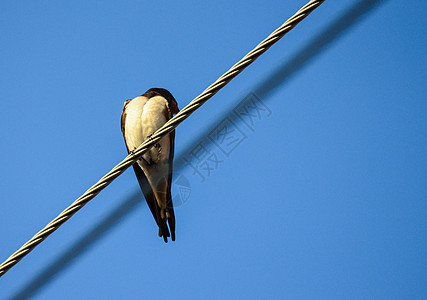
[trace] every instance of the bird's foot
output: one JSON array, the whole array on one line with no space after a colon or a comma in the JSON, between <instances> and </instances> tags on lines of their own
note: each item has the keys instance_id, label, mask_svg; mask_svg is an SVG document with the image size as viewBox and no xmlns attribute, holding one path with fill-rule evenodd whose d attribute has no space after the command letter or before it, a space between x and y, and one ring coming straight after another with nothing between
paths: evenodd
<instances>
[{"instance_id":1,"label":"bird's foot","mask_svg":"<svg viewBox=\"0 0 427 300\"><path fill-rule=\"evenodd\" d=\"M160 153L162 149L160 143L155 143L153 147L158 149L159 154ZM148 140L152 139L152 135L154 134L151 134L147 136L147 139L150 139Z\"/></svg>"}]
</instances>

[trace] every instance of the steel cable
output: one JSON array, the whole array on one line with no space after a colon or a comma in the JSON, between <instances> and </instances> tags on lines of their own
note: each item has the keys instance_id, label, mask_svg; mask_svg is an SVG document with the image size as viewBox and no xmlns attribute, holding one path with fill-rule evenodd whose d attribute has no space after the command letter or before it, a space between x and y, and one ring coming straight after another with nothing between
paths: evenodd
<instances>
[{"instance_id":1,"label":"steel cable","mask_svg":"<svg viewBox=\"0 0 427 300\"><path fill-rule=\"evenodd\" d=\"M325 0L311 0L296 13L245 56L228 71L193 100L174 117L167 122L148 139L90 188L33 237L3 263L0 266L0 277L16 264L39 244L71 217L86 204L97 195L115 179L131 166L149 149L175 128L222 88L288 32L292 29L315 9L322 4Z\"/></svg>"}]
</instances>

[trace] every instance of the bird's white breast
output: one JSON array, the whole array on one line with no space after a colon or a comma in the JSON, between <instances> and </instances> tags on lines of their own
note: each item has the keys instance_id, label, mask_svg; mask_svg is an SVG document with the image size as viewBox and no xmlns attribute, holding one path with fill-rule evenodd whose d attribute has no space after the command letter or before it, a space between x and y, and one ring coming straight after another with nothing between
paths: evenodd
<instances>
[{"instance_id":1,"label":"bird's white breast","mask_svg":"<svg viewBox=\"0 0 427 300\"><path fill-rule=\"evenodd\" d=\"M141 118L142 124L142 130L146 136L150 135L164 125L167 121L166 116L168 115L167 106L167 101L163 97L159 96L154 97L150 98L144 107Z\"/></svg>"},{"instance_id":2,"label":"bird's white breast","mask_svg":"<svg viewBox=\"0 0 427 300\"><path fill-rule=\"evenodd\" d=\"M167 101L161 96L156 96L149 99L141 96L130 101L126 107L125 135L126 142L129 150L133 150L142 144L145 140L166 123L169 118L170 118ZM167 136L160 141L158 146L150 149L143 157L148 161L152 161L157 162L166 160L169 158L170 150L170 138Z\"/></svg>"}]
</instances>

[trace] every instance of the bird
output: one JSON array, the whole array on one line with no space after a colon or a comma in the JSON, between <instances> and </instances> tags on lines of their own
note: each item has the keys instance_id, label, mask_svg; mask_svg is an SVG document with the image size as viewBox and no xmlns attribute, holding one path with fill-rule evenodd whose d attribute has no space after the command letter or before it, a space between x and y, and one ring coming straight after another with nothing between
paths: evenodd
<instances>
[{"instance_id":1,"label":"bird","mask_svg":"<svg viewBox=\"0 0 427 300\"><path fill-rule=\"evenodd\" d=\"M175 242L175 217L171 193L174 150L175 134L175 130L173 130L145 153L142 156L133 166L134 171L143 194L153 216L159 228L158 235L163 238L166 244L169 236ZM132 99L125 101L121 118L121 128L128 154L133 152L137 148L155 132L176 114L179 112L177 101L169 91L163 88L151 88L142 95Z\"/></svg>"}]
</instances>

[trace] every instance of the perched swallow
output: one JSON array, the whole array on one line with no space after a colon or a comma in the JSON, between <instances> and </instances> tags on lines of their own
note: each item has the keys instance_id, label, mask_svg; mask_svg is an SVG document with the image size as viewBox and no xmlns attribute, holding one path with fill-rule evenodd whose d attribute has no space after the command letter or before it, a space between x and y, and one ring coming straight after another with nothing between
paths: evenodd
<instances>
[{"instance_id":1,"label":"perched swallow","mask_svg":"<svg viewBox=\"0 0 427 300\"><path fill-rule=\"evenodd\" d=\"M175 131L172 131L144 154L133 166L137 178L142 191L159 228L159 237L162 237L167 244L168 236L175 240L175 218L171 194L172 173L173 165ZM170 92L162 88L152 88L140 96L125 102L121 118L121 127L128 153L132 152L161 127L179 111L176 101Z\"/></svg>"}]
</instances>

